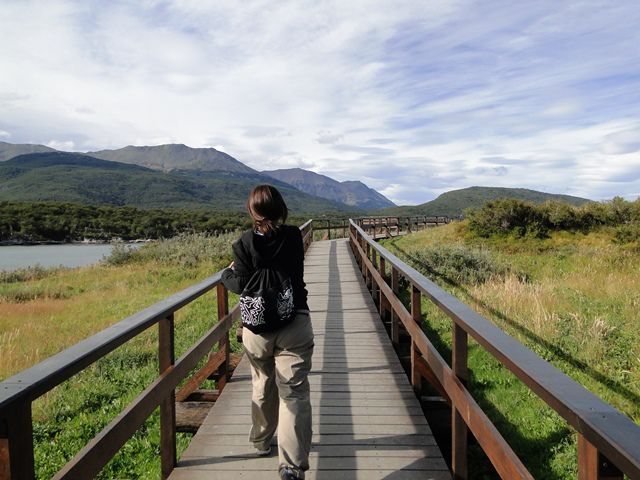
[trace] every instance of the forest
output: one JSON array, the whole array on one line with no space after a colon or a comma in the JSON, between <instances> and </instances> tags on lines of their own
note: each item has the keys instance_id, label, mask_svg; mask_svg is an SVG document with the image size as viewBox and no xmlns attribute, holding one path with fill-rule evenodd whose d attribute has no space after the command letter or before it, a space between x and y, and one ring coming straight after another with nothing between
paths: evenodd
<instances>
[{"instance_id":1,"label":"forest","mask_svg":"<svg viewBox=\"0 0 640 480\"><path fill-rule=\"evenodd\" d=\"M127 206L118 207L110 206L93 206L68 203L42 202L25 203L0 201L0 243L15 243L66 242L87 240L98 241L170 238L181 233L198 233L203 232L214 234L249 226L248 216L241 211L216 212L204 210L152 209L148 210Z\"/></svg>"}]
</instances>

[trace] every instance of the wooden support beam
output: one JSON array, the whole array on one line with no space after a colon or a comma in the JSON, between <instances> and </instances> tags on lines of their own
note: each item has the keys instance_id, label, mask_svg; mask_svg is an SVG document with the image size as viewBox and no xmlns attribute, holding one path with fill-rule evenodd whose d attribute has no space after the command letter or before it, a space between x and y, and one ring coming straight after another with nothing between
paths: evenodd
<instances>
[{"instance_id":1,"label":"wooden support beam","mask_svg":"<svg viewBox=\"0 0 640 480\"><path fill-rule=\"evenodd\" d=\"M199 388L202 383L226 361L227 355L227 351L221 350L210 356L206 364L184 384L176 394L175 398L178 402L186 400L188 396Z\"/></svg>"},{"instance_id":2,"label":"wooden support beam","mask_svg":"<svg viewBox=\"0 0 640 480\"><path fill-rule=\"evenodd\" d=\"M399 332L400 320L394 308L391 308L391 339L394 346L399 346ZM394 265L392 268L391 283L391 288L396 299L399 294L399 273L396 267Z\"/></svg>"},{"instance_id":3,"label":"wooden support beam","mask_svg":"<svg viewBox=\"0 0 640 480\"><path fill-rule=\"evenodd\" d=\"M161 467L161 478L164 479L168 478L177 463L176 432L175 391L172 389L160 403L160 445ZM158 324L159 330L159 371L160 375L172 368L175 362L174 335L174 317L172 313L166 318L160 320Z\"/></svg>"},{"instance_id":4,"label":"wooden support beam","mask_svg":"<svg viewBox=\"0 0 640 480\"><path fill-rule=\"evenodd\" d=\"M621 471L600 453L595 446L588 441L583 435L578 434L578 480L623 480L624 476Z\"/></svg>"},{"instance_id":5,"label":"wooden support beam","mask_svg":"<svg viewBox=\"0 0 640 480\"><path fill-rule=\"evenodd\" d=\"M7 411L3 419L2 434L3 438L0 438L0 480L31 480L35 478L35 469L33 443L33 432L31 402L26 400Z\"/></svg>"},{"instance_id":6,"label":"wooden support beam","mask_svg":"<svg viewBox=\"0 0 640 480\"><path fill-rule=\"evenodd\" d=\"M420 352L412 338L411 345L411 383L413 386L414 390L417 394L421 394L422 385L421 384L421 378L416 364L421 356ZM421 291L414 285L412 285L411 294L411 314L413 319L419 327L421 321Z\"/></svg>"},{"instance_id":7,"label":"wooden support beam","mask_svg":"<svg viewBox=\"0 0 640 480\"><path fill-rule=\"evenodd\" d=\"M229 378L229 357L231 348L229 334L226 334L219 343L218 351L221 351L225 353L224 361L220 366L218 370L218 389L222 390ZM217 305L218 321L220 321L228 315L229 311L228 292L224 284L221 283L217 285Z\"/></svg>"},{"instance_id":8,"label":"wooden support beam","mask_svg":"<svg viewBox=\"0 0 640 480\"><path fill-rule=\"evenodd\" d=\"M468 428L463 418L454 405L452 405L452 461L451 466L454 479L464 480L468 478L468 455L467 451L468 439ZM453 373L465 387L468 379L468 334L458 324L454 322L452 336L452 369Z\"/></svg>"}]
</instances>

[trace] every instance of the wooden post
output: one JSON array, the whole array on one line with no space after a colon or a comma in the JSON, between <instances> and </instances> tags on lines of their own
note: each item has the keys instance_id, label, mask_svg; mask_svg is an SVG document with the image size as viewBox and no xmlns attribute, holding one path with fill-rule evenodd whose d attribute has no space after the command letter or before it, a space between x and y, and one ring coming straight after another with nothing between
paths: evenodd
<instances>
[{"instance_id":1,"label":"wooden post","mask_svg":"<svg viewBox=\"0 0 640 480\"><path fill-rule=\"evenodd\" d=\"M578 434L578 480L622 480L624 477L621 471L607 459L603 455L599 453L596 447L580 434Z\"/></svg>"},{"instance_id":2,"label":"wooden post","mask_svg":"<svg viewBox=\"0 0 640 480\"><path fill-rule=\"evenodd\" d=\"M372 289L371 281L369 273L367 266L366 266L363 261L363 266L365 278L365 283L369 291L373 290ZM367 259L371 259L371 248L370 244L366 241L365 242L365 254Z\"/></svg>"},{"instance_id":3,"label":"wooden post","mask_svg":"<svg viewBox=\"0 0 640 480\"><path fill-rule=\"evenodd\" d=\"M0 432L0 480L31 480L35 478L35 468L33 442L32 409L30 400L25 400L14 407L5 411L6 415L1 419Z\"/></svg>"},{"instance_id":4,"label":"wooden post","mask_svg":"<svg viewBox=\"0 0 640 480\"><path fill-rule=\"evenodd\" d=\"M468 436L468 429L464 420L458 411L454 402L452 402L452 464L451 462L453 477L457 480L463 480L468 478L467 454ZM468 378L468 337L467 332L454 322L452 336L452 369L454 373L464 386Z\"/></svg>"},{"instance_id":5,"label":"wooden post","mask_svg":"<svg viewBox=\"0 0 640 480\"><path fill-rule=\"evenodd\" d=\"M420 353L412 337L411 342L411 381L415 393L419 395L421 394L421 377L417 365L418 358L420 357ZM414 321L419 325L421 322L421 292L416 286L412 284L411 297L411 313Z\"/></svg>"},{"instance_id":6,"label":"wooden post","mask_svg":"<svg viewBox=\"0 0 640 480\"><path fill-rule=\"evenodd\" d=\"M370 272L371 286L371 294L374 301L374 304L379 301L378 295L379 289L377 283L374 278ZM378 258L377 251L373 248L371 248L371 259L373 267L376 271L378 268ZM381 305L378 302L378 307Z\"/></svg>"},{"instance_id":7,"label":"wooden post","mask_svg":"<svg viewBox=\"0 0 640 480\"><path fill-rule=\"evenodd\" d=\"M218 378L217 387L219 391L222 391L228 380L230 360L230 341L229 334L228 331L219 343L219 351L225 350L225 360L218 370ZM228 304L228 292L225 286L221 283L216 286L217 292L217 302L218 322L222 321L227 315L229 311Z\"/></svg>"},{"instance_id":8,"label":"wooden post","mask_svg":"<svg viewBox=\"0 0 640 480\"><path fill-rule=\"evenodd\" d=\"M379 291L379 312L382 319L384 316L384 312L387 308L385 298L382 292L382 288ZM379 259L379 266L378 270L384 282L386 282L386 261L384 257L380 256Z\"/></svg>"},{"instance_id":9,"label":"wooden post","mask_svg":"<svg viewBox=\"0 0 640 480\"><path fill-rule=\"evenodd\" d=\"M328 240L331 240L331 229L330 220L327 220L327 234Z\"/></svg>"},{"instance_id":10,"label":"wooden post","mask_svg":"<svg viewBox=\"0 0 640 480\"><path fill-rule=\"evenodd\" d=\"M161 478L164 479L168 478L177 463L176 444L176 424L175 401L175 392L173 389L168 396L161 400L160 405L160 444L161 466ZM173 313L166 318L160 320L158 324L159 328L159 370L161 375L171 368L175 362L174 337L174 320Z\"/></svg>"},{"instance_id":11,"label":"wooden post","mask_svg":"<svg viewBox=\"0 0 640 480\"><path fill-rule=\"evenodd\" d=\"M391 339L394 346L398 347L399 343L399 318L392 307L391 312ZM395 266L392 266L391 285L392 290L397 298L399 294L399 273Z\"/></svg>"}]
</instances>

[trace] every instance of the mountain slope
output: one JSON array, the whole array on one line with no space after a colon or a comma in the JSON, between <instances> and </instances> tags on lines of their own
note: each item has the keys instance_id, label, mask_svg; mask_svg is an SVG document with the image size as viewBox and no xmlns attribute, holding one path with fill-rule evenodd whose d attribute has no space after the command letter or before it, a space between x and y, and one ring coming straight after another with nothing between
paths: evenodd
<instances>
[{"instance_id":1,"label":"mountain slope","mask_svg":"<svg viewBox=\"0 0 640 480\"><path fill-rule=\"evenodd\" d=\"M460 216L466 208L480 207L489 201L502 198L512 198L537 203L542 203L549 200L559 201L578 206L591 201L588 199L566 195L552 194L527 189L517 188L487 187L474 186L467 188L444 193L432 201L416 206L407 206L391 208L376 212L383 215L440 215L454 217Z\"/></svg>"},{"instance_id":2,"label":"mountain slope","mask_svg":"<svg viewBox=\"0 0 640 480\"><path fill-rule=\"evenodd\" d=\"M221 171L256 174L257 172L229 155L212 148L191 148L179 143L154 146L129 146L115 150L105 150L94 152L90 152L86 154L96 158L124 163L135 164L158 170L169 171L176 169L186 170Z\"/></svg>"},{"instance_id":3,"label":"mountain slope","mask_svg":"<svg viewBox=\"0 0 640 480\"><path fill-rule=\"evenodd\" d=\"M58 201L99 205L128 205L146 208L206 208L212 210L244 210L247 196L253 186L266 180L257 173L178 171L167 173L135 165L98 159L82 154L62 152L52 152L21 155L10 160L0 163L0 200L17 201ZM308 195L289 186L279 185L281 190L291 210L297 213L343 211L349 208L344 205Z\"/></svg>"},{"instance_id":4,"label":"mountain slope","mask_svg":"<svg viewBox=\"0 0 640 480\"><path fill-rule=\"evenodd\" d=\"M329 177L299 168L292 168L260 172L266 175L289 184L306 193L336 201L361 209L373 209L394 206L392 202L378 192L370 188L360 181L351 181L339 182Z\"/></svg>"},{"instance_id":5,"label":"mountain slope","mask_svg":"<svg viewBox=\"0 0 640 480\"><path fill-rule=\"evenodd\" d=\"M5 161L20 155L32 153L55 152L55 149L43 145L33 144L13 144L0 141L0 161Z\"/></svg>"}]
</instances>

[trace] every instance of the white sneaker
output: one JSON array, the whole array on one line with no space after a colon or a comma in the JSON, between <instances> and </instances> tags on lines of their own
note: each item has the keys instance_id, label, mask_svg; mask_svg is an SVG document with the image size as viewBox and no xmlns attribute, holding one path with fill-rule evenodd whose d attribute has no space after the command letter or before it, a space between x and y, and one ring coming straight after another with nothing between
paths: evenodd
<instances>
[{"instance_id":1,"label":"white sneaker","mask_svg":"<svg viewBox=\"0 0 640 480\"><path fill-rule=\"evenodd\" d=\"M271 445L268 445L266 449L264 450L254 446L254 450L256 455L259 457L265 457L270 455L271 451Z\"/></svg>"}]
</instances>

